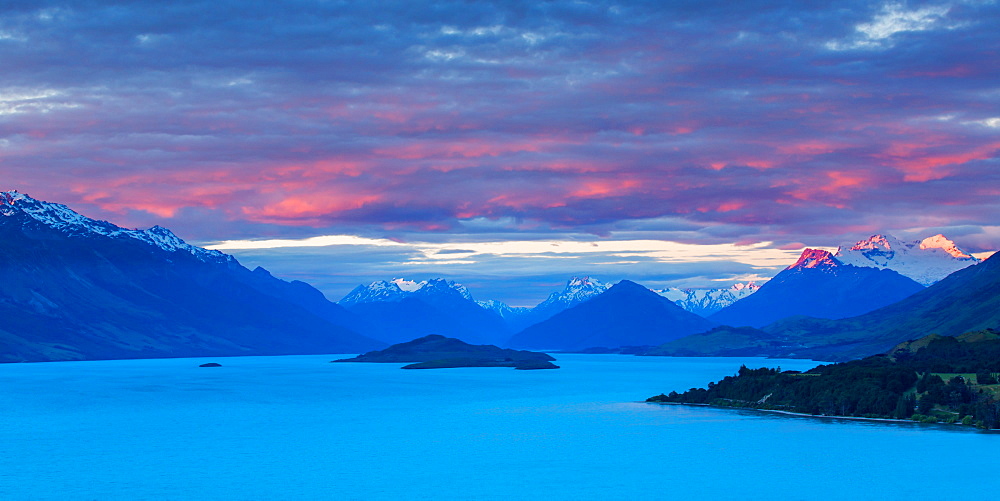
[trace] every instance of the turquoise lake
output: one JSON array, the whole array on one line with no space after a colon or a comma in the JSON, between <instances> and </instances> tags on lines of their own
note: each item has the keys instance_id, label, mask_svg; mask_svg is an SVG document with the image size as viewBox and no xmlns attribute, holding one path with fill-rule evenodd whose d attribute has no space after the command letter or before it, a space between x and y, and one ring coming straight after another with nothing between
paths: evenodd
<instances>
[{"instance_id":1,"label":"turquoise lake","mask_svg":"<svg viewBox=\"0 0 1000 501\"><path fill-rule=\"evenodd\" d=\"M804 370L817 363L799 360L639 357L615 355L557 355L560 370L526 371L496 368L405 371L396 364L329 364L336 355L145 360L0 365L0 499L835 499L988 499L1000 488L996 451L1000 450L1000 435L955 426L864 422L788 416L760 412L648 404L640 402L650 395L698 386L736 372L741 364ZM222 368L199 368L207 360L222 363Z\"/></svg>"}]
</instances>

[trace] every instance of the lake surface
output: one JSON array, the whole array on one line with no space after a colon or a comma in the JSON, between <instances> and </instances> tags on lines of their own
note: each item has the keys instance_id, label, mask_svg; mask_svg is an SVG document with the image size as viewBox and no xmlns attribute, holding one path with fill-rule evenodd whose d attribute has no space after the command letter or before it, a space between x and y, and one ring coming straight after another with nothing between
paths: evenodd
<instances>
[{"instance_id":1,"label":"lake surface","mask_svg":"<svg viewBox=\"0 0 1000 501\"><path fill-rule=\"evenodd\" d=\"M651 395L698 386L736 372L740 364L804 370L816 364L800 360L640 357L613 355L558 355L560 370L528 371L494 368L403 371L398 364L329 364L335 356L258 357L78 362L0 365L0 499L618 499L932 499L991 498L1000 486L1000 435L951 426L860 422L776 415L762 412L645 404L640 401ZM220 361L222 368L198 368L205 361Z\"/></svg>"}]
</instances>

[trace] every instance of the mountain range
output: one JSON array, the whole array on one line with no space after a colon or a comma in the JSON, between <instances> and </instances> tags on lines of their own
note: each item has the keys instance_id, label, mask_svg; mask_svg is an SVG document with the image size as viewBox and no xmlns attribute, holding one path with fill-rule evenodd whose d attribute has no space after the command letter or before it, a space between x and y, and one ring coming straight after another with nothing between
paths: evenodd
<instances>
[{"instance_id":1,"label":"mountain range","mask_svg":"<svg viewBox=\"0 0 1000 501\"><path fill-rule=\"evenodd\" d=\"M385 345L356 331L364 323L305 283L280 281L261 269L252 271L240 265L234 257L187 244L168 230L159 226L144 230L130 230L79 215L63 205L39 201L14 191L0 193L0 361L28 361L233 355L351 352Z\"/></svg>"},{"instance_id":2,"label":"mountain range","mask_svg":"<svg viewBox=\"0 0 1000 501\"><path fill-rule=\"evenodd\" d=\"M533 308L513 307L496 300L476 301L463 285L448 280L437 278L418 282L400 278L358 286L338 302L378 329L374 337L394 343L425 335L443 333L453 337L491 344L504 344L512 334L604 292L610 287L592 277L571 277L561 291L553 292L542 302Z\"/></svg>"},{"instance_id":3,"label":"mountain range","mask_svg":"<svg viewBox=\"0 0 1000 501\"><path fill-rule=\"evenodd\" d=\"M512 309L502 316L507 320L513 332L518 332L529 326L533 325L548 319L562 311L591 299L607 291L611 287L597 279L587 276L582 277L571 277L561 291L552 292L546 299L534 307L516 310ZM491 303L493 311L503 310L510 307L503 304Z\"/></svg>"},{"instance_id":4,"label":"mountain range","mask_svg":"<svg viewBox=\"0 0 1000 501\"><path fill-rule=\"evenodd\" d=\"M883 352L902 342L932 334L955 336L971 331L1000 327L1000 255L995 254L977 265L961 269L908 298L859 316L836 320L795 317L781 320L763 328L769 335L782 337L797 342L799 347L780 354L826 360L841 360L866 356Z\"/></svg>"},{"instance_id":5,"label":"mountain range","mask_svg":"<svg viewBox=\"0 0 1000 501\"><path fill-rule=\"evenodd\" d=\"M591 276L569 278L562 290L553 292L543 301L534 307L512 307L497 300L475 301L467 288L454 282L441 279L418 281L396 278L357 287L340 300L340 304L378 328L373 337L390 342L401 342L417 336L443 332L449 335L482 342L505 343L511 335L546 321L564 311L583 304L608 292L613 287ZM691 309L702 313L715 311L755 292L759 288L752 284L739 284L723 289L672 289L651 291L666 297L679 295L683 298L674 302L683 309ZM470 314L469 305L474 302L501 319L507 328L506 337L497 330L496 318ZM622 345L606 338L607 347L616 348ZM457 311L464 311L466 319L458 319ZM438 299L437 307L432 306L432 297ZM450 301L444 301L444 296L451 296ZM545 328L551 328L551 324L545 324ZM555 348L564 349L560 344Z\"/></svg>"},{"instance_id":6,"label":"mountain range","mask_svg":"<svg viewBox=\"0 0 1000 501\"><path fill-rule=\"evenodd\" d=\"M377 281L365 286L359 286L354 289L337 303L344 307L359 304L377 302L389 302L400 301L408 297L416 297L445 294L451 296L457 295L468 301L475 301L466 287L453 281L438 278L419 282L400 278L396 278L389 281Z\"/></svg>"},{"instance_id":7,"label":"mountain range","mask_svg":"<svg viewBox=\"0 0 1000 501\"><path fill-rule=\"evenodd\" d=\"M398 279L374 282L366 286L358 286L338 302L367 323L374 330L370 333L375 338L394 344L433 334L438 334L480 344L504 344L511 335L510 329L501 316L480 306L465 287L452 281L438 278L419 282Z\"/></svg>"},{"instance_id":8,"label":"mountain range","mask_svg":"<svg viewBox=\"0 0 1000 501\"><path fill-rule=\"evenodd\" d=\"M474 343L563 350L658 345L655 354L758 354L832 359L864 356L927 333L956 335L968 330L995 327L1000 320L1000 261L993 257L981 263L941 235L907 243L883 234L839 248L836 253L808 248L797 261L760 287L748 283L720 289L667 289L656 291L626 280L611 286L590 277L575 277L534 308L514 308L497 301L476 301L466 287L445 279L381 281L358 287L336 304L307 283L277 279L261 267L250 271L229 255L188 244L165 228L129 229L82 216L63 205L39 201L13 190L0 195L0 361L76 360L80 359L359 352L436 333Z\"/></svg>"},{"instance_id":9,"label":"mountain range","mask_svg":"<svg viewBox=\"0 0 1000 501\"><path fill-rule=\"evenodd\" d=\"M922 285L892 270L848 265L843 264L828 251L807 248L797 261L767 282L754 294L724 308L708 318L714 322L727 325L761 327L788 316L801 315L833 319L855 316L898 301L923 289Z\"/></svg>"},{"instance_id":10,"label":"mountain range","mask_svg":"<svg viewBox=\"0 0 1000 501\"><path fill-rule=\"evenodd\" d=\"M950 336L1000 326L1000 255L995 254L977 265L960 269L928 287L904 299L863 314L841 319L828 319L800 316L787 317L758 329L722 328L669 342L645 353L658 355L717 356L736 354L838 361L860 358L884 352L901 343L931 334Z\"/></svg>"},{"instance_id":11,"label":"mountain range","mask_svg":"<svg viewBox=\"0 0 1000 501\"><path fill-rule=\"evenodd\" d=\"M706 317L755 293L761 287L753 282L737 283L729 287L723 288L696 289L690 288L668 288L653 291L670 300L687 311Z\"/></svg>"},{"instance_id":12,"label":"mountain range","mask_svg":"<svg viewBox=\"0 0 1000 501\"><path fill-rule=\"evenodd\" d=\"M954 272L979 262L979 259L964 252L956 246L954 242L939 234L916 241L904 242L890 235L876 234L865 240L858 241L852 245L841 245L833 256L840 264L892 270L925 286L931 285Z\"/></svg>"},{"instance_id":13,"label":"mountain range","mask_svg":"<svg viewBox=\"0 0 1000 501\"><path fill-rule=\"evenodd\" d=\"M624 279L597 296L558 313L546 320L528 327L514 336L508 344L516 348L532 348L576 351L599 347L615 348L629 346L658 345L670 340L713 328L712 322L687 311L645 287Z\"/></svg>"}]
</instances>

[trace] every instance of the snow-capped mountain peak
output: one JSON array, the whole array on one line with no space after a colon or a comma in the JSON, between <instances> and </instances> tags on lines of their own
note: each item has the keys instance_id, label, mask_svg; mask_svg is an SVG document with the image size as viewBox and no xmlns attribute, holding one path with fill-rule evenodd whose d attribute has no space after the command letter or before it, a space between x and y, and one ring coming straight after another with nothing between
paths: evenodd
<instances>
[{"instance_id":1,"label":"snow-capped mountain peak","mask_svg":"<svg viewBox=\"0 0 1000 501\"><path fill-rule=\"evenodd\" d=\"M588 276L583 277L570 277L562 291L551 293L546 300L534 307L540 311L551 309L564 309L589 299L606 291L610 286L598 280Z\"/></svg>"},{"instance_id":2,"label":"snow-capped mountain peak","mask_svg":"<svg viewBox=\"0 0 1000 501\"><path fill-rule=\"evenodd\" d=\"M537 306L537 308L546 307L556 304L565 305L572 305L582 302L606 291L610 286L598 280L588 276L583 277L573 277L568 280L566 285L561 292L554 292L542 303Z\"/></svg>"},{"instance_id":3,"label":"snow-capped mountain peak","mask_svg":"<svg viewBox=\"0 0 1000 501\"><path fill-rule=\"evenodd\" d=\"M396 278L386 281L376 281L366 286L359 285L338 302L343 305L378 302L390 302L399 301L411 295L436 294L452 294L456 293L465 299L475 302L472 296L465 286L446 279L436 278L419 282L402 278Z\"/></svg>"},{"instance_id":4,"label":"snow-capped mountain peak","mask_svg":"<svg viewBox=\"0 0 1000 501\"><path fill-rule=\"evenodd\" d=\"M844 264L893 270L926 286L935 283L953 272L979 262L979 260L963 251L952 241L940 234L916 241L904 242L890 235L877 234L849 246L843 244L834 256L836 260Z\"/></svg>"},{"instance_id":5,"label":"snow-capped mountain peak","mask_svg":"<svg viewBox=\"0 0 1000 501\"><path fill-rule=\"evenodd\" d=\"M393 278L390 282L395 284L400 290L408 292L412 292L417 290L427 283L425 282L419 282L411 280L407 280L402 278Z\"/></svg>"},{"instance_id":6,"label":"snow-capped mountain peak","mask_svg":"<svg viewBox=\"0 0 1000 501\"><path fill-rule=\"evenodd\" d=\"M957 247L953 241L948 239L943 234L939 234L923 239L920 243L919 247L921 250L940 249L955 258L962 259L970 259L972 256L963 252Z\"/></svg>"},{"instance_id":7,"label":"snow-capped mountain peak","mask_svg":"<svg viewBox=\"0 0 1000 501\"><path fill-rule=\"evenodd\" d=\"M793 269L828 268L836 267L840 264L829 251L818 249L813 249L807 248L802 253L796 263L788 267L789 270Z\"/></svg>"},{"instance_id":8,"label":"snow-capped mountain peak","mask_svg":"<svg viewBox=\"0 0 1000 501\"><path fill-rule=\"evenodd\" d=\"M470 301L475 301L471 294L465 286L452 281L441 278L436 278L420 282L419 287L411 292L438 293L445 293L456 292L464 298Z\"/></svg>"},{"instance_id":9,"label":"snow-capped mountain peak","mask_svg":"<svg viewBox=\"0 0 1000 501\"><path fill-rule=\"evenodd\" d=\"M751 281L752 282L740 283L736 283L729 288L734 291L742 291L746 290L748 293L752 293L756 291L760 287L756 283Z\"/></svg>"},{"instance_id":10,"label":"snow-capped mountain peak","mask_svg":"<svg viewBox=\"0 0 1000 501\"><path fill-rule=\"evenodd\" d=\"M737 301L746 297L757 291L760 286L753 282L737 283L729 287L697 289L691 288L670 288L652 291L670 300L687 311L706 317Z\"/></svg>"},{"instance_id":11,"label":"snow-capped mountain peak","mask_svg":"<svg viewBox=\"0 0 1000 501\"><path fill-rule=\"evenodd\" d=\"M17 200L23 199L26 196L15 190L9 190L0 192L0 205L12 205Z\"/></svg>"},{"instance_id":12,"label":"snow-capped mountain peak","mask_svg":"<svg viewBox=\"0 0 1000 501\"><path fill-rule=\"evenodd\" d=\"M525 314L531 309L524 307L513 307L499 300L486 300L484 301L477 301L477 304L483 308L494 312L500 316L500 317L508 320Z\"/></svg>"},{"instance_id":13,"label":"snow-capped mountain peak","mask_svg":"<svg viewBox=\"0 0 1000 501\"><path fill-rule=\"evenodd\" d=\"M567 283L562 292L563 296L577 297L578 296L588 296L601 293L608 289L610 286L592 277L587 276L583 277L572 277Z\"/></svg>"},{"instance_id":14,"label":"snow-capped mountain peak","mask_svg":"<svg viewBox=\"0 0 1000 501\"><path fill-rule=\"evenodd\" d=\"M407 293L401 289L396 281L375 281L368 285L359 285L338 302L344 306L356 304L376 302L385 302L398 301L404 298Z\"/></svg>"},{"instance_id":15,"label":"snow-capped mountain peak","mask_svg":"<svg viewBox=\"0 0 1000 501\"><path fill-rule=\"evenodd\" d=\"M880 234L876 234L868 238L869 239L859 241L850 247L849 250L855 251L876 250L881 250L887 252L902 246L902 242L893 237Z\"/></svg>"},{"instance_id":16,"label":"snow-capped mountain peak","mask_svg":"<svg viewBox=\"0 0 1000 501\"><path fill-rule=\"evenodd\" d=\"M15 190L0 192L0 215L9 217L20 213L45 226L58 230L71 236L99 235L111 238L131 238L159 248L168 252L188 252L203 261L231 261L236 259L217 250L209 250L188 244L167 229L160 226L155 226L145 230L122 228L106 221L92 219L76 212L64 205L37 200Z\"/></svg>"}]
</instances>

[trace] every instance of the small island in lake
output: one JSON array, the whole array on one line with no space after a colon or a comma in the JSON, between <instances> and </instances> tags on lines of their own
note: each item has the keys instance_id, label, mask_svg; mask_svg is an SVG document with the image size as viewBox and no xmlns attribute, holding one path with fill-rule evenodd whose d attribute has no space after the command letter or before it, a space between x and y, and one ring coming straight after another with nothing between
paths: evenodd
<instances>
[{"instance_id":1,"label":"small island in lake","mask_svg":"<svg viewBox=\"0 0 1000 501\"><path fill-rule=\"evenodd\" d=\"M919 339L902 343L885 354L847 362L819 366L803 373L769 368L752 369L742 366L736 376L729 376L716 383L709 383L707 388L693 388L683 393L672 392L648 398L646 402L709 405L713 406L747 408L834 417L901 419L933 423L960 423L986 429L1000 428L1000 332L988 329L951 337L932 334Z\"/></svg>"},{"instance_id":2,"label":"small island in lake","mask_svg":"<svg viewBox=\"0 0 1000 501\"><path fill-rule=\"evenodd\" d=\"M552 362L554 358L544 353L521 350L504 349L491 345L471 345L460 340L439 335L429 335L408 342L397 344L383 350L368 352L353 358L336 360L331 362L410 363L402 369L420 369L474 367L511 367L522 370L555 369L560 368Z\"/></svg>"}]
</instances>

